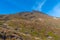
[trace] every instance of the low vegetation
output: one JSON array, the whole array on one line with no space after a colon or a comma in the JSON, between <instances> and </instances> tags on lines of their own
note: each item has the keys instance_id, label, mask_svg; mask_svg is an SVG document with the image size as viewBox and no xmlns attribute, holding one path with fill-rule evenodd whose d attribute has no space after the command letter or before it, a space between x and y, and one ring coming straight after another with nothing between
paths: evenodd
<instances>
[{"instance_id":1,"label":"low vegetation","mask_svg":"<svg viewBox=\"0 0 60 40\"><path fill-rule=\"evenodd\" d=\"M7 16L6 15L0 20L0 38L1 40L60 40L60 19L57 20L56 19L53 19L53 17L43 14L41 12L35 12L36 11L32 12L32 14L29 12L18 13L19 14L9 15ZM41 19L40 21L39 19ZM3 19L3 18L5 18ZM4 20L4 19L6 19ZM28 13L29 13L29 14ZM6 16L6 17L5 17ZM8 19L7 19L8 18Z\"/></svg>"}]
</instances>

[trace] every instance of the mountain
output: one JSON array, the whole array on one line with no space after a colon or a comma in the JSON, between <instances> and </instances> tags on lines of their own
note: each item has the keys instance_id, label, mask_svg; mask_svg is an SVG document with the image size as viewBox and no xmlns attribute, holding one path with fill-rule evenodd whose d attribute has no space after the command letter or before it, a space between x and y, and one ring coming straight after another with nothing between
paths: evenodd
<instances>
[{"instance_id":1,"label":"mountain","mask_svg":"<svg viewBox=\"0 0 60 40\"><path fill-rule=\"evenodd\" d=\"M37 11L33 11L31 12L22 12L14 14L8 15L0 15L0 40L60 40L60 18L50 16L44 13Z\"/></svg>"}]
</instances>

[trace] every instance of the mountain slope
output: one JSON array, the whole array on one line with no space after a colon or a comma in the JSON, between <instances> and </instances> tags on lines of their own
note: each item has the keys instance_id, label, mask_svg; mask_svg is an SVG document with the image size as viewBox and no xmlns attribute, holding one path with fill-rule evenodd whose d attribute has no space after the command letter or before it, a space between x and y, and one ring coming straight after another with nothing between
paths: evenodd
<instances>
[{"instance_id":1,"label":"mountain slope","mask_svg":"<svg viewBox=\"0 0 60 40\"><path fill-rule=\"evenodd\" d=\"M12 15L1 15L0 18L0 36L1 40L3 39L8 40L60 40L60 18L52 17L45 14L41 12L35 11L31 11L33 12L23 12Z\"/></svg>"}]
</instances>

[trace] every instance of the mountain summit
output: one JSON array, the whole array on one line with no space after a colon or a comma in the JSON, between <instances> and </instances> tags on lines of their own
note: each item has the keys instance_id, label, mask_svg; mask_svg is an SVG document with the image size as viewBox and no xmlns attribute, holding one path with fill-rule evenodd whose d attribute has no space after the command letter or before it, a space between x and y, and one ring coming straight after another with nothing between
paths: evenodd
<instances>
[{"instance_id":1,"label":"mountain summit","mask_svg":"<svg viewBox=\"0 0 60 40\"><path fill-rule=\"evenodd\" d=\"M38 11L34 11L30 12L21 12L16 14L10 15L0 15L0 40L60 40L60 18L53 17Z\"/></svg>"}]
</instances>

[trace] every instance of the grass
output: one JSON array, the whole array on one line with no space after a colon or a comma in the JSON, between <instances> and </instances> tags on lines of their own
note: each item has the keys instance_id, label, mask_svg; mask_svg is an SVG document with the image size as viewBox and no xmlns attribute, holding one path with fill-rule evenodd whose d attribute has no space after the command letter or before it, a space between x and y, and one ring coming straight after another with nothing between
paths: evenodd
<instances>
[{"instance_id":1,"label":"grass","mask_svg":"<svg viewBox=\"0 0 60 40\"><path fill-rule=\"evenodd\" d=\"M48 35L52 37L53 37L54 40L60 40L60 36L55 34L52 32L48 32Z\"/></svg>"},{"instance_id":2,"label":"grass","mask_svg":"<svg viewBox=\"0 0 60 40\"><path fill-rule=\"evenodd\" d=\"M53 37L54 40L59 40L60 39L59 35L54 34L50 28L52 27L49 26L56 26L52 24L54 23L52 23L47 20L46 20L43 22L34 22L36 21L32 22L32 21L29 22L23 19L22 19L18 21L10 21L7 23L9 27L10 25L12 28L16 28L17 27L22 28L22 29L18 31L25 33L32 35L32 37L39 37L43 39L43 40L47 40L47 38L45 34L49 35L49 36ZM26 39L28 38L27 36ZM49 28L47 28L48 26ZM47 32L49 33L46 33ZM25 38L25 37L24 36L24 38ZM33 40L33 39L32 38L32 40Z\"/></svg>"}]
</instances>

